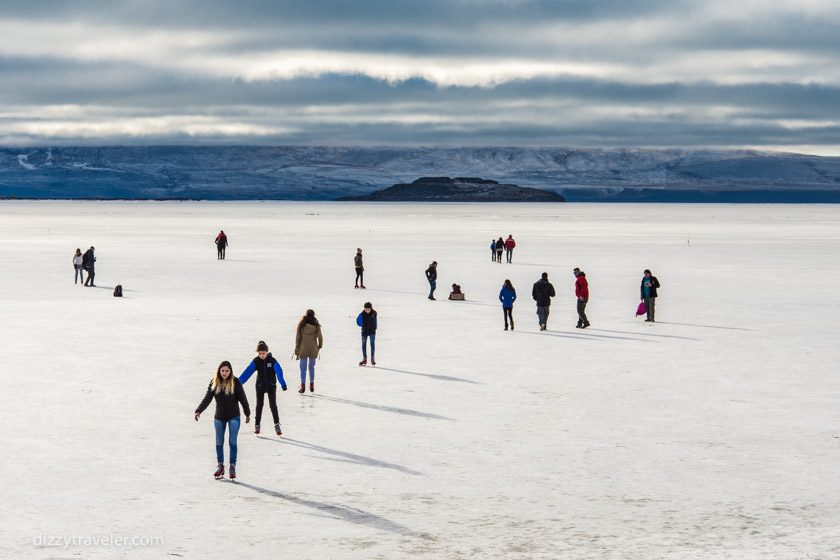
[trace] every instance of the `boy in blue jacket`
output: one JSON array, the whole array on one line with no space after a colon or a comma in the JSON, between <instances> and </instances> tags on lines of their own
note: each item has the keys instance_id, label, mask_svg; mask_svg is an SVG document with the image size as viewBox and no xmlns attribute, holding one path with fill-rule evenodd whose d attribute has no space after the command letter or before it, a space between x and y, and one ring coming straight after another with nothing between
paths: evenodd
<instances>
[{"instance_id":1,"label":"boy in blue jacket","mask_svg":"<svg viewBox=\"0 0 840 560\"><path fill-rule=\"evenodd\" d=\"M257 401L254 430L256 435L260 433L260 424L265 395L268 395L269 404L275 427L275 431L278 436L282 435L276 401L276 381L279 381L283 391L287 391L287 386L283 376L282 368L269 352L267 344L263 341L259 341L257 348L257 355L238 378L243 386L255 372L257 373L256 390Z\"/></svg>"}]
</instances>

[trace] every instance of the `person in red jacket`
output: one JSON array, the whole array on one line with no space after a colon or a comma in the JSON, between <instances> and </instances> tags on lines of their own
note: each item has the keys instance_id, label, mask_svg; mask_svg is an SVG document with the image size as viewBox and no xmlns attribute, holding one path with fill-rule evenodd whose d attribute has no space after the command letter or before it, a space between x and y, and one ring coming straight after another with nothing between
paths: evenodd
<instances>
[{"instance_id":1,"label":"person in red jacket","mask_svg":"<svg viewBox=\"0 0 840 560\"><path fill-rule=\"evenodd\" d=\"M504 243L504 247L506 252L506 263L512 263L512 252L516 245L516 243L510 234Z\"/></svg>"},{"instance_id":2,"label":"person in red jacket","mask_svg":"<svg viewBox=\"0 0 840 560\"><path fill-rule=\"evenodd\" d=\"M588 284L585 273L578 268L575 268L573 272L576 278L575 285L575 292L577 303L578 322L576 328L580 328L583 329L589 327L590 325L585 313L585 309L589 298L589 293Z\"/></svg>"}]
</instances>

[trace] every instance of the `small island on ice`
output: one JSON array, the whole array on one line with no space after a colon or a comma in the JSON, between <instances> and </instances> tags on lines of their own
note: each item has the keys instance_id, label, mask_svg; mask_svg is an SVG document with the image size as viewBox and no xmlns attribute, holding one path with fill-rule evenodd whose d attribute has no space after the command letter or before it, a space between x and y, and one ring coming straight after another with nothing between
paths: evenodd
<instances>
[{"instance_id":1,"label":"small island on ice","mask_svg":"<svg viewBox=\"0 0 840 560\"><path fill-rule=\"evenodd\" d=\"M510 184L501 184L496 181L469 177L422 177L408 184L397 184L366 195L341 197L335 200L342 201L429 202L565 202L565 198L555 192Z\"/></svg>"}]
</instances>

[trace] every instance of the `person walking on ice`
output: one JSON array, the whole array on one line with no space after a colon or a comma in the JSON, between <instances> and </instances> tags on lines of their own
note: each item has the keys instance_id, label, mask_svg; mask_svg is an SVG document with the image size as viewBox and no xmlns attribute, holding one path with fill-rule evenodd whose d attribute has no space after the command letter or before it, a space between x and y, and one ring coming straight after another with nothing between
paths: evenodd
<instances>
[{"instance_id":1,"label":"person walking on ice","mask_svg":"<svg viewBox=\"0 0 840 560\"><path fill-rule=\"evenodd\" d=\"M74 268L74 284L84 284L83 260L83 256L81 252L80 248L77 248L74 255L72 260Z\"/></svg>"},{"instance_id":2,"label":"person walking on ice","mask_svg":"<svg viewBox=\"0 0 840 560\"><path fill-rule=\"evenodd\" d=\"M496 241L496 261L501 264L502 262L502 256L505 248L504 239L500 236Z\"/></svg>"},{"instance_id":3,"label":"person walking on ice","mask_svg":"<svg viewBox=\"0 0 840 560\"><path fill-rule=\"evenodd\" d=\"M540 279L533 285L532 292L532 297L535 301L537 306L537 313L541 332L547 329L547 321L549 314L551 302L551 298L556 295L553 285L549 282L547 272L543 272Z\"/></svg>"},{"instance_id":4,"label":"person walking on ice","mask_svg":"<svg viewBox=\"0 0 840 560\"><path fill-rule=\"evenodd\" d=\"M516 291L509 279L506 279L499 294L499 299L502 304L505 325L504 330L508 331L508 319L510 323L510 330L514 330L514 323L512 313L513 304L517 298Z\"/></svg>"},{"instance_id":5,"label":"person walking on ice","mask_svg":"<svg viewBox=\"0 0 840 560\"><path fill-rule=\"evenodd\" d=\"M490 247L491 253L491 260L492 262L496 262L496 240L494 239L492 240L491 241Z\"/></svg>"},{"instance_id":6,"label":"person walking on ice","mask_svg":"<svg viewBox=\"0 0 840 560\"><path fill-rule=\"evenodd\" d=\"M300 375L301 381L298 393L305 393L306 373L308 369L310 384L310 392L314 392L315 364L323 344L323 338L320 324L315 316L315 312L309 308L299 322L297 328L295 351L294 352L295 356L300 362Z\"/></svg>"},{"instance_id":7,"label":"person walking on ice","mask_svg":"<svg viewBox=\"0 0 840 560\"><path fill-rule=\"evenodd\" d=\"M356 323L361 329L362 349L363 359L358 366L367 366L367 342L370 341L370 349L371 365L376 367L375 354L375 341L377 326L377 313L373 308L371 302L366 302L363 307L363 311L357 316Z\"/></svg>"},{"instance_id":8,"label":"person walking on ice","mask_svg":"<svg viewBox=\"0 0 840 560\"><path fill-rule=\"evenodd\" d=\"M364 270L363 262L362 249L358 247L356 254L354 258L355 269L356 275L354 288L366 289L363 278L363 274Z\"/></svg>"},{"instance_id":9,"label":"person walking on ice","mask_svg":"<svg viewBox=\"0 0 840 560\"><path fill-rule=\"evenodd\" d=\"M84 286L89 287L96 287L94 283L95 275L95 264L96 260L95 253L95 249L92 245L83 255L83 268L87 273L87 277L84 283Z\"/></svg>"},{"instance_id":10,"label":"person walking on ice","mask_svg":"<svg viewBox=\"0 0 840 560\"><path fill-rule=\"evenodd\" d=\"M645 322L655 322L655 302L658 295L658 289L660 286L658 279L652 275L651 270L645 268L640 288L640 292L641 300L645 303L646 313L646 317Z\"/></svg>"},{"instance_id":11,"label":"person walking on ice","mask_svg":"<svg viewBox=\"0 0 840 560\"><path fill-rule=\"evenodd\" d=\"M239 381L243 386L255 372L257 373L256 388L256 409L254 433L259 435L265 396L267 395L276 435L281 436L282 434L276 402L276 382L279 382L283 391L287 391L287 385L283 376L283 371L279 363L270 353L268 345L263 341L259 341L256 349L257 355L239 377Z\"/></svg>"},{"instance_id":12,"label":"person walking on ice","mask_svg":"<svg viewBox=\"0 0 840 560\"><path fill-rule=\"evenodd\" d=\"M227 236L222 229L215 239L215 243L217 247L217 260L225 260L225 248L229 245Z\"/></svg>"},{"instance_id":13,"label":"person walking on ice","mask_svg":"<svg viewBox=\"0 0 840 560\"><path fill-rule=\"evenodd\" d=\"M226 428L229 432L230 464L229 479L236 479L237 447L237 441L240 424L240 403L244 410L247 424L250 420L250 409L244 389L239 381L233 374L230 362L224 361L218 366L215 376L211 381L204 397L194 412L194 417L197 422L201 414L209 405L214 398L216 406L214 420L217 468L213 476L217 479L223 478L225 472L224 463L224 439Z\"/></svg>"},{"instance_id":14,"label":"person walking on ice","mask_svg":"<svg viewBox=\"0 0 840 560\"><path fill-rule=\"evenodd\" d=\"M504 247L506 252L506 263L512 263L512 256L513 250L516 246L516 243L511 234L507 238L504 243Z\"/></svg>"},{"instance_id":15,"label":"person walking on ice","mask_svg":"<svg viewBox=\"0 0 840 560\"><path fill-rule=\"evenodd\" d=\"M435 300L434 293L436 288L437 272L437 262L433 261L425 271L425 275L430 286L430 292L428 298L430 300Z\"/></svg>"},{"instance_id":16,"label":"person walking on ice","mask_svg":"<svg viewBox=\"0 0 840 560\"><path fill-rule=\"evenodd\" d=\"M576 268L572 271L576 278L575 283L575 292L578 317L576 328L584 329L590 326L590 324L585 313L585 309L588 302L589 296L588 282L585 273L578 268Z\"/></svg>"}]
</instances>

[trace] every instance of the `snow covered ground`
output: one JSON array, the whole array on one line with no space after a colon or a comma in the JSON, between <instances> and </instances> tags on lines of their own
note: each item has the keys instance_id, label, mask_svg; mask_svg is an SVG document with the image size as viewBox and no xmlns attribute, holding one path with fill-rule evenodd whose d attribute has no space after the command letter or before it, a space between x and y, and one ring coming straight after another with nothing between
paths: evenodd
<instances>
[{"instance_id":1,"label":"snow covered ground","mask_svg":"<svg viewBox=\"0 0 840 560\"><path fill-rule=\"evenodd\" d=\"M381 205L318 203L107 203L1 202L0 212L2 384L3 458L0 558L670 558L838 558L840 551L840 417L837 334L840 323L840 206L564 205ZM251 424L241 426L238 483L214 481L212 406L196 424L192 416L216 365L226 358L243 370L260 338L267 341L285 369L290 391L278 394L284 437L254 437ZM296 320L311 306L324 324L325 345L314 394L298 395L296 363L291 358ZM356 314L367 299L379 310L378 369L361 368ZM656 326L634 319L641 271L650 266L662 283ZM529 290L541 271L547 271L558 292L547 332L539 333ZM572 267L584 268L591 285L590 330L575 330ZM72 251L97 247L99 289L73 286ZM516 333L504 332L497 292L505 277L517 286ZM519 240L513 266L489 261L490 238L511 233ZM428 302L423 271L434 258L440 263L439 302ZM354 248L365 249L367 292L352 290ZM231 237L227 261L217 261L212 241L220 227ZM445 301L450 283L462 284L467 302ZM117 282L126 288L122 301L110 295ZM245 388L254 407L253 380Z\"/></svg>"}]
</instances>

